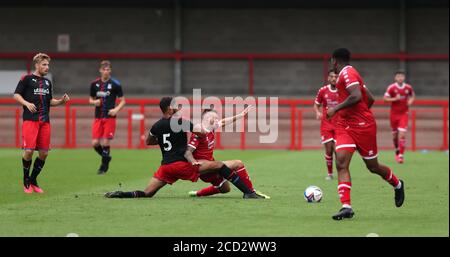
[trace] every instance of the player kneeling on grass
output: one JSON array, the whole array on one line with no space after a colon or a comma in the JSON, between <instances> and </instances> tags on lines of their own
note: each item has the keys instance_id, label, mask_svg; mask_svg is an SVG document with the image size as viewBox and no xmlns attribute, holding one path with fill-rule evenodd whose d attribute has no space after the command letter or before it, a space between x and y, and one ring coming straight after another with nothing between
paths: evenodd
<instances>
[{"instance_id":1,"label":"player kneeling on grass","mask_svg":"<svg viewBox=\"0 0 450 257\"><path fill-rule=\"evenodd\" d=\"M213 154L215 146L215 129L228 125L246 116L251 109L251 105L241 113L235 116L219 120L219 117L216 111L209 109L204 110L202 114L202 121L201 125L203 130L206 131L206 135L200 135L192 133L185 155L186 159L194 165L200 165L201 162L205 161L215 161ZM224 177L217 173L207 173L199 176L202 181L213 184L210 186L197 191L190 191L189 196L196 197L207 196L222 193L228 193L230 190L229 182ZM244 182L251 191L268 199L270 197L254 190L253 186L243 162L239 160L222 161L230 169Z\"/></svg>"},{"instance_id":2,"label":"player kneeling on grass","mask_svg":"<svg viewBox=\"0 0 450 257\"><path fill-rule=\"evenodd\" d=\"M23 147L24 151L22 159L23 169L23 188L25 193L41 193L45 192L38 186L37 178L42 170L46 160L50 146L50 136L51 130L49 113L50 111L50 106L56 106L64 104L69 100L69 96L65 93L61 99L54 99L53 94L52 83L45 77L49 71L50 56L40 53L34 56L33 61L35 66L35 70L32 74L23 76L20 80L14 93L14 99L23 106L23 122L22 127ZM32 172L30 177L30 170L33 154L35 150L39 150L39 156L35 159Z\"/></svg>"},{"instance_id":3,"label":"player kneeling on grass","mask_svg":"<svg viewBox=\"0 0 450 257\"><path fill-rule=\"evenodd\" d=\"M136 191L126 192L118 191L105 193L105 197L112 198L127 198L150 197L154 196L158 190L168 184L173 184L179 179L196 182L201 175L208 173L216 173L226 178L244 194L243 198L256 198L254 199L264 198L254 192L229 168L221 162L215 161L204 161L194 165L186 160L184 156L187 148L187 133L189 131L203 137L206 133L199 125L194 130L193 125L190 121L183 119L177 114L178 108L172 97L163 97L160 102L160 108L163 113L163 117L152 126L146 140L146 145L159 145L162 155L162 164L154 174L145 191Z\"/></svg>"}]
</instances>

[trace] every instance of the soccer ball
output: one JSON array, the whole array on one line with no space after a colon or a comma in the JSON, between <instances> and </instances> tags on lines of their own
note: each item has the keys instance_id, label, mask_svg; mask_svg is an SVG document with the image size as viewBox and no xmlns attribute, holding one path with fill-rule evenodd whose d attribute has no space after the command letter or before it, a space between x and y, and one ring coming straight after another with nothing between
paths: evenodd
<instances>
[{"instance_id":1,"label":"soccer ball","mask_svg":"<svg viewBox=\"0 0 450 257\"><path fill-rule=\"evenodd\" d=\"M322 190L319 187L315 186L310 186L306 188L304 192L304 197L307 202L311 203L316 202L320 202L322 198L323 194Z\"/></svg>"}]
</instances>

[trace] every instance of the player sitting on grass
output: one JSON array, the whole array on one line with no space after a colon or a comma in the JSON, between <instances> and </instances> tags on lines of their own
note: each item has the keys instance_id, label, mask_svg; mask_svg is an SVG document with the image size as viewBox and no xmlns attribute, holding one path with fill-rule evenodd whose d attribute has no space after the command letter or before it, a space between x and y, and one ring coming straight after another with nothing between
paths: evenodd
<instances>
[{"instance_id":1,"label":"player sitting on grass","mask_svg":"<svg viewBox=\"0 0 450 257\"><path fill-rule=\"evenodd\" d=\"M228 125L246 116L251 109L251 105L239 114L235 116L219 120L219 117L216 111L209 109L204 110L202 114L202 128L208 132L204 135L200 135L192 133L190 139L185 155L186 159L194 165L199 165L203 160L214 161L213 155L215 144L215 129ZM230 190L230 186L228 182L224 177L217 173L207 173L199 176L202 181L213 184L212 185L197 191L190 191L189 195L193 197L199 197L212 195L220 193L228 193ZM229 160L222 162L230 169L245 183L250 190L267 199L271 198L270 197L254 190L253 186L243 162L240 160Z\"/></svg>"},{"instance_id":2,"label":"player sitting on grass","mask_svg":"<svg viewBox=\"0 0 450 257\"><path fill-rule=\"evenodd\" d=\"M265 197L259 195L254 192L229 168L221 162L215 161L205 161L194 165L186 160L184 156L187 146L187 132L189 131L201 136L205 135L200 126L194 130L193 125L190 121L183 119L177 114L178 108L172 97L163 97L160 102L160 108L163 113L163 117L152 126L146 140L146 145L159 145L162 155L162 164L154 174L145 191L136 191L126 192L118 191L105 193L105 197L110 198L128 198L151 197L155 195L157 191L167 184L172 184L179 179L196 182L201 174L212 173L216 173L226 178L244 194L243 198L247 199L252 198L256 199Z\"/></svg>"}]
</instances>

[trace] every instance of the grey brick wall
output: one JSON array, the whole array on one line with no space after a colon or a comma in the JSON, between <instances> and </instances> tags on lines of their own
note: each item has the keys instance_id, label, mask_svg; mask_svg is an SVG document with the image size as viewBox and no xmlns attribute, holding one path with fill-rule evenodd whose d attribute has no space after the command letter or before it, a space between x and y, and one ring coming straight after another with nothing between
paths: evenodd
<instances>
[{"instance_id":1,"label":"grey brick wall","mask_svg":"<svg viewBox=\"0 0 450 257\"><path fill-rule=\"evenodd\" d=\"M397 9L336 9L184 9L182 13L182 44L184 52L228 52L279 53L328 53L337 47L346 46L356 53L387 53L398 52L398 35L399 25ZM172 52L174 44L174 13L172 9L102 8L36 8L2 8L0 19L0 52L29 52L44 51L55 52L57 34L70 33L71 52ZM321 61L301 61L255 60L255 93L261 95L271 94L292 96L297 95L313 95L323 82L323 67ZM248 63L244 60L189 60L182 63L182 93L189 94L193 88L202 88L205 94L244 94L248 92ZM172 60L113 60L114 74L124 85L126 93L141 96L168 94L173 93L174 76ZM408 9L407 14L407 51L413 53L448 53L448 9ZM73 94L86 94L89 82L97 76L97 60L54 60L51 69L57 93L67 91ZM407 64L408 79L419 94L430 96L448 95L449 78L448 61L414 61ZM355 61L354 64L362 74L368 86L378 95L383 93L399 63L395 61ZM0 69L25 69L24 60L0 60Z\"/></svg>"}]
</instances>

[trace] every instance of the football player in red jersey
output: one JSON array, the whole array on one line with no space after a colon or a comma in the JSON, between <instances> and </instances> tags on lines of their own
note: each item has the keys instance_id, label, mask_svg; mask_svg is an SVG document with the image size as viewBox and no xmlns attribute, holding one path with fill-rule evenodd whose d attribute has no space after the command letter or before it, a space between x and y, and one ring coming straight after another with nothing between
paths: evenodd
<instances>
[{"instance_id":1,"label":"football player in red jersey","mask_svg":"<svg viewBox=\"0 0 450 257\"><path fill-rule=\"evenodd\" d=\"M20 80L14 93L14 99L23 106L23 121L22 128L23 146L24 152L22 157L23 171L23 189L25 193L43 193L42 187L38 187L37 178L44 166L50 147L51 132L50 117L50 107L64 104L69 100L69 96L65 93L61 99L53 99L53 89L51 81L45 77L49 71L50 58L47 54L39 53L32 58L36 69L32 74L23 76ZM34 162L32 172L30 177L30 170L33 154L36 149L39 153Z\"/></svg>"},{"instance_id":2,"label":"football player in red jersey","mask_svg":"<svg viewBox=\"0 0 450 257\"><path fill-rule=\"evenodd\" d=\"M415 99L415 94L413 89L411 85L405 83L405 73L402 71L396 71L394 78L395 83L389 85L386 92L384 96L384 100L391 103L390 120L392 131L395 150L395 158L398 163L404 163L404 154L406 142L406 135L408 124L408 120L409 116L408 114L409 108L413 103Z\"/></svg>"},{"instance_id":3,"label":"football player in red jersey","mask_svg":"<svg viewBox=\"0 0 450 257\"><path fill-rule=\"evenodd\" d=\"M354 212L351 206L350 191L352 186L349 167L354 151L357 150L362 157L368 170L380 176L393 186L395 194L394 200L397 207L402 206L405 197L404 190L404 183L396 177L390 168L378 162L378 153L376 135L377 130L375 118L369 108L373 102L370 98L369 94L361 77L355 68L350 65L350 50L341 48L334 51L332 55L332 62L334 67L339 74L336 86L339 96L339 104L333 108L328 108L326 117L331 118L336 114L338 115L336 126L336 164L338 172L338 190L342 207L339 212L331 217L335 220L340 220L353 217Z\"/></svg>"},{"instance_id":4,"label":"football player in red jersey","mask_svg":"<svg viewBox=\"0 0 450 257\"><path fill-rule=\"evenodd\" d=\"M216 111L209 109L204 110L202 114L202 128L208 132L204 135L192 134L185 155L186 159L195 165L205 160L208 161L214 161L213 153L215 146L215 130L220 127L223 127L234 122L239 119L244 118L252 108L252 106L248 106L240 114L228 118L220 119ZM208 173L200 175L200 179L213 185L197 191L190 191L189 195L193 197L199 197L212 195L220 193L227 193L231 190L228 182L222 175L215 173ZM241 160L229 160L222 162L228 167L236 173L239 177L247 186L251 191L267 199L271 198L255 190L248 174L246 168Z\"/></svg>"},{"instance_id":5,"label":"football player in red jersey","mask_svg":"<svg viewBox=\"0 0 450 257\"><path fill-rule=\"evenodd\" d=\"M336 87L337 74L336 74L334 69L331 69L328 74L328 84L320 88L315 99L313 108L314 108L316 115L316 119L321 121L320 131L321 135L321 142L324 146L325 150L325 158L327 169L327 173L326 180L333 180L333 161L335 133L334 123L336 122L336 116L329 120L327 119L326 114L326 110L330 107L335 107L338 103L338 95ZM319 109L322 107L322 110Z\"/></svg>"}]
</instances>

